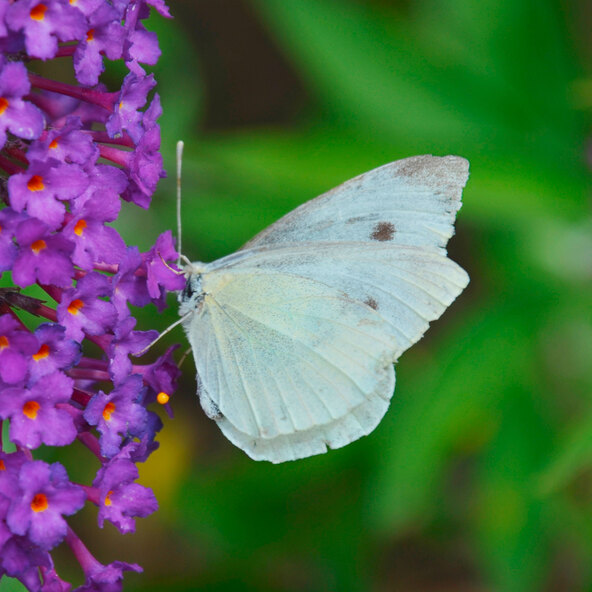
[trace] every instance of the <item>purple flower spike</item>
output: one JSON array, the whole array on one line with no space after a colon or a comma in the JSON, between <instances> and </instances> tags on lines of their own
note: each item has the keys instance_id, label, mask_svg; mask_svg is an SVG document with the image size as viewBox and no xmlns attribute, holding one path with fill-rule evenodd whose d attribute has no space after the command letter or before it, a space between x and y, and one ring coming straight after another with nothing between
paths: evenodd
<instances>
[{"instance_id":1,"label":"purple flower spike","mask_svg":"<svg viewBox=\"0 0 592 592\"><path fill-rule=\"evenodd\" d=\"M176 258L171 237L160 237L158 245L143 257L137 247L128 247L111 224L119 215L122 199L147 209L159 179L164 176L157 119L163 113L157 94L151 98L155 77L146 73L141 64L154 64L160 54L157 37L143 26L153 7L167 17L169 11L161 0L0 0L0 200L0 276L10 284L0 292L0 422L7 426L0 450L0 575L16 578L31 592L70 592L72 587L56 569L50 552L63 538L83 570L85 582L77 591L120 592L124 571L141 571L140 566L117 561L105 565L96 560L64 519L83 507L86 496L99 507L99 522L110 521L122 532L133 532L136 520L158 509L153 491L137 483L138 465L160 446L155 438L164 423L149 407L158 401L170 412L166 399L175 386L176 369L170 353L151 364L132 363L130 356L153 341L156 331L139 331L129 305L144 306L152 302L162 309L168 286L182 287L183 282L162 263ZM35 459L39 455L55 454L48 446L68 446L76 440L77 454L64 457L78 463L81 444L101 463L92 486L71 484L64 467ZM74 68L69 80L55 80L35 74L36 60L54 57ZM106 60L119 60L129 73L111 93L99 80ZM8 454L2 450L5 443L17 451ZM62 74L64 69L51 67L46 71ZM34 284L36 291L18 291ZM40 289L49 296L36 298ZM100 438L88 431L93 425Z\"/></svg>"},{"instance_id":2,"label":"purple flower spike","mask_svg":"<svg viewBox=\"0 0 592 592\"><path fill-rule=\"evenodd\" d=\"M115 457L97 473L97 477L92 485L100 490L98 495L99 501L98 524L102 529L105 519L111 522L123 533L135 532L135 517L146 517L158 509L158 504L151 489L133 482L140 476L137 467L130 459Z\"/></svg>"},{"instance_id":3,"label":"purple flower spike","mask_svg":"<svg viewBox=\"0 0 592 592\"><path fill-rule=\"evenodd\" d=\"M7 314L0 316L0 379L4 382L11 385L21 382L26 376L30 358L37 350L37 345L35 337L28 332L23 330L20 324L13 318Z\"/></svg>"},{"instance_id":4,"label":"purple flower spike","mask_svg":"<svg viewBox=\"0 0 592 592\"><path fill-rule=\"evenodd\" d=\"M10 177L8 184L11 205L18 213L26 209L28 214L44 222L54 230L63 222L65 210L62 201L76 198L85 190L89 182L84 172L77 164L62 164L51 159L46 161L33 161L26 173L17 174Z\"/></svg>"},{"instance_id":5,"label":"purple flower spike","mask_svg":"<svg viewBox=\"0 0 592 592\"><path fill-rule=\"evenodd\" d=\"M100 335L111 329L116 320L116 310L111 303L99 299L100 296L111 296L111 287L107 278L95 272L91 272L80 280L75 288L65 292L57 310L58 321L66 328L66 336L77 341L82 341L85 333L92 335Z\"/></svg>"},{"instance_id":6,"label":"purple flower spike","mask_svg":"<svg viewBox=\"0 0 592 592\"><path fill-rule=\"evenodd\" d=\"M26 287L38 281L43 284L51 284L61 287L70 286L74 270L70 256L75 246L63 236L58 234L50 235L46 224L34 218L30 218L19 224L16 230L16 239L21 247L14 263L13 279L16 284L22 287Z\"/></svg>"},{"instance_id":7,"label":"purple flower spike","mask_svg":"<svg viewBox=\"0 0 592 592\"><path fill-rule=\"evenodd\" d=\"M23 96L29 94L30 86L25 66L19 62L6 63L0 57L0 149L5 144L7 130L16 136L29 140L39 137L43 129L43 116L37 107L26 101L22 100Z\"/></svg>"},{"instance_id":8,"label":"purple flower spike","mask_svg":"<svg viewBox=\"0 0 592 592\"><path fill-rule=\"evenodd\" d=\"M145 430L149 413L139 402L143 392L142 378L138 375L131 375L121 384L108 394L101 391L92 398L83 414L85 420L91 425L96 426L100 434L101 453L108 458L113 457L119 450L124 436L139 436Z\"/></svg>"},{"instance_id":9,"label":"purple flower spike","mask_svg":"<svg viewBox=\"0 0 592 592\"><path fill-rule=\"evenodd\" d=\"M21 0L13 3L6 13L5 20L9 28L13 31L24 31L26 50L30 55L44 60L55 56L58 46L58 40L67 41L79 39L84 35L88 28L86 21L82 12L73 6L66 0Z\"/></svg>"},{"instance_id":10,"label":"purple flower spike","mask_svg":"<svg viewBox=\"0 0 592 592\"><path fill-rule=\"evenodd\" d=\"M41 443L54 446L62 446L72 443L76 437L77 432L72 415L65 409L57 407L61 403L68 403L72 392L73 380L59 372L47 376L30 388L11 388L3 389L0 393L0 418L5 419L10 419L10 437L12 441L26 448L33 449L39 447Z\"/></svg>"},{"instance_id":11,"label":"purple flower spike","mask_svg":"<svg viewBox=\"0 0 592 592\"><path fill-rule=\"evenodd\" d=\"M22 495L12 505L8 512L6 522L13 533L22 536L27 535L31 541L44 550L49 550L62 541L67 532L67 524L62 515L69 515L78 511L84 504L86 496L82 488L69 482L65 468L59 462L50 465L42 461L31 461L21 467L19 475L19 485Z\"/></svg>"}]
</instances>

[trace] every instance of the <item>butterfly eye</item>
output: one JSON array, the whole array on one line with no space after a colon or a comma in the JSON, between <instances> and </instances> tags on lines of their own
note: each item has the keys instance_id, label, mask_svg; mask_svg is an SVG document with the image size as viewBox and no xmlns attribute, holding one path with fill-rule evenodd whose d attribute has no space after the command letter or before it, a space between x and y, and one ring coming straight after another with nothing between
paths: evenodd
<instances>
[{"instance_id":1,"label":"butterfly eye","mask_svg":"<svg viewBox=\"0 0 592 592\"><path fill-rule=\"evenodd\" d=\"M187 281L187 282L180 296L179 300L183 301L184 300L189 300L192 296L194 293L193 280L194 279L190 277Z\"/></svg>"},{"instance_id":2,"label":"butterfly eye","mask_svg":"<svg viewBox=\"0 0 592 592\"><path fill-rule=\"evenodd\" d=\"M183 290L180 294L178 298L179 302L187 302L191 300L197 293L198 295L202 293L202 285L201 274L194 274L189 277L185 286Z\"/></svg>"}]
</instances>

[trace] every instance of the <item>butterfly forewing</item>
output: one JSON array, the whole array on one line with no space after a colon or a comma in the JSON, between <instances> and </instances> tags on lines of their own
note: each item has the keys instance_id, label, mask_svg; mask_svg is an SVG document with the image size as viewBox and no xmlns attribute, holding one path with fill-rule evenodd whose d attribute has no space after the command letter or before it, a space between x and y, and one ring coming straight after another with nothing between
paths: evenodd
<instances>
[{"instance_id":1,"label":"butterfly forewing","mask_svg":"<svg viewBox=\"0 0 592 592\"><path fill-rule=\"evenodd\" d=\"M323 242L381 242L397 245L428 247L444 247L454 231L453 226L456 214L461 205L462 190L468 178L468 161L458 156L437 157L426 155L399 160L363 174L300 206L258 234L243 247L244 249L264 246L275 247L283 244Z\"/></svg>"}]
</instances>

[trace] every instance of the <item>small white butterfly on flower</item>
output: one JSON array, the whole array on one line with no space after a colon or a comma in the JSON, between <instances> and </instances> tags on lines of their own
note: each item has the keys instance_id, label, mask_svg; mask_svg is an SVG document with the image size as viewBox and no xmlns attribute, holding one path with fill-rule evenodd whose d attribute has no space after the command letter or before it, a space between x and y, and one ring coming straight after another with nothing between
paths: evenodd
<instances>
[{"instance_id":1,"label":"small white butterfly on flower","mask_svg":"<svg viewBox=\"0 0 592 592\"><path fill-rule=\"evenodd\" d=\"M179 298L182 321L195 358L199 400L206 414L216 421L227 438L254 459L279 463L326 452L327 448L339 448L371 432L384 416L395 388L394 361L423 335L431 321L438 318L469 283L468 273L448 258L445 247L454 231L453 225L468 176L468 160L455 156L437 157L426 155L403 159L365 173L295 209L250 240L240 251L210 263L195 262L185 267L187 283Z\"/></svg>"}]
</instances>

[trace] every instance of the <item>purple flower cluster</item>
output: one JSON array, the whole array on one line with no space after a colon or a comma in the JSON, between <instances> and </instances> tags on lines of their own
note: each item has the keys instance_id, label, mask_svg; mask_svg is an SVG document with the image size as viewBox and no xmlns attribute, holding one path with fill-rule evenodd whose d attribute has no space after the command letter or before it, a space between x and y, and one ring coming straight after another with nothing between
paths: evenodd
<instances>
[{"instance_id":1,"label":"purple flower cluster","mask_svg":"<svg viewBox=\"0 0 592 592\"><path fill-rule=\"evenodd\" d=\"M156 447L155 437L162 425L158 415L148 407L157 402L167 407L179 373L170 350L151 364L136 364L129 356L142 351L157 336L155 331L139 331L127 305L144 306L153 303L162 311L167 291L181 289L185 281L166 264L178 258L170 233L162 234L147 254L127 245L110 223L117 219L122 199L147 208L159 178L163 177L158 120L161 110L158 94L148 98L156 82L141 64L154 64L160 55L157 39L142 23L152 8L167 18L170 14L162 0L1 0L0 5L0 270L11 286L0 290L0 420L9 436L0 447L0 574L19 579L30 591L63 592L72 589L56 572L50 551L64 540L81 566L85 582L76 591L120 591L124 570L141 571L138 565L116 561L106 566L98 562L67 523L67 517L79 511L88 501L98 507L98 526L108 520L124 534L135 530L135 517L144 517L158 509L152 490L137 483L137 462L143 462ZM91 485L72 482L63 464L34 459L39 446L67 446L78 440L99 460L100 467ZM78 85L47 79L34 72L40 60L71 58ZM106 60L123 60L129 71L118 90L108 91L99 81ZM35 284L48 294L48 304L19 291Z\"/></svg>"}]
</instances>

